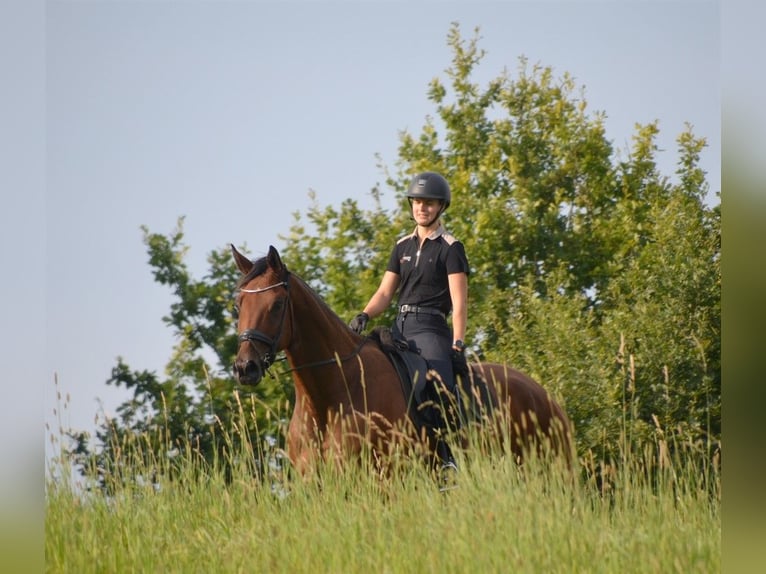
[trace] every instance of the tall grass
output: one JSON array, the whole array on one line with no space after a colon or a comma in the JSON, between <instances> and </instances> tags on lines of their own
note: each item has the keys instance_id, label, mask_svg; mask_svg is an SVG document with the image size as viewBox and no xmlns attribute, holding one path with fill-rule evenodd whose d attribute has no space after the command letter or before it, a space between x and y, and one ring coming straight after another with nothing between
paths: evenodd
<instances>
[{"instance_id":1,"label":"tall grass","mask_svg":"<svg viewBox=\"0 0 766 574\"><path fill-rule=\"evenodd\" d=\"M720 476L715 465L702 465L692 445L645 444L642 449L624 453L620 466L593 471L601 462L585 458L576 477L533 457L520 467L508 455L479 456L479 436L470 436L472 447L457 454L460 468L458 488L442 493L422 463L404 460L396 476L382 479L365 465L323 466L312 480L289 479L280 472L262 473L252 464L257 458L255 450L271 447L244 442L226 465L205 463L188 444L173 456L145 452L153 437L125 437L119 452L129 455L128 472L112 483L108 494L74 487L62 456L46 481L46 566L48 572L366 572L609 572L719 572L721 564Z\"/></svg>"}]
</instances>

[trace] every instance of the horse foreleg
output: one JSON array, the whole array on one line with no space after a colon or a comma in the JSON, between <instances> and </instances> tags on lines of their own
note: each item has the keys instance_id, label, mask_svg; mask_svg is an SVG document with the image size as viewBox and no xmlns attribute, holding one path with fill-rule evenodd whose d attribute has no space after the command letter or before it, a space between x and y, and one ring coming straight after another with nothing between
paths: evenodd
<instances>
[{"instance_id":1,"label":"horse foreleg","mask_svg":"<svg viewBox=\"0 0 766 574\"><path fill-rule=\"evenodd\" d=\"M288 457L295 471L301 476L307 478L315 472L320 455L320 444L318 430L315 420L294 415L289 424L286 440Z\"/></svg>"}]
</instances>

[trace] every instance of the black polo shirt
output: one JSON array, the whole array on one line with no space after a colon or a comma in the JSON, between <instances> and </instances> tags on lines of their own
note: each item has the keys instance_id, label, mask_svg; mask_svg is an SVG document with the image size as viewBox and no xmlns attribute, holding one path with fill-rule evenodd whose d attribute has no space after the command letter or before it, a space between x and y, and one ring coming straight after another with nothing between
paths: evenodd
<instances>
[{"instance_id":1,"label":"black polo shirt","mask_svg":"<svg viewBox=\"0 0 766 574\"><path fill-rule=\"evenodd\" d=\"M463 244L440 226L423 241L422 249L418 252L418 239L416 231L398 240L392 252L387 269L400 276L399 305L413 305L437 308L446 315L452 310L452 304L449 291L448 275L455 273L469 273L469 267Z\"/></svg>"}]
</instances>

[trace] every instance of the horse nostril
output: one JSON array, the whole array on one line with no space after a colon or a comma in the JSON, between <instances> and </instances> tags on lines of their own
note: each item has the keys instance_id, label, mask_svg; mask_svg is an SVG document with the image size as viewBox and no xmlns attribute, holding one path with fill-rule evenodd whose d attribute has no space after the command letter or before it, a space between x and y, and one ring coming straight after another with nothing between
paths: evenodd
<instances>
[{"instance_id":1,"label":"horse nostril","mask_svg":"<svg viewBox=\"0 0 766 574\"><path fill-rule=\"evenodd\" d=\"M252 360L237 360L234 364L234 373L239 382L243 384L256 384L262 377L262 371L258 364Z\"/></svg>"}]
</instances>

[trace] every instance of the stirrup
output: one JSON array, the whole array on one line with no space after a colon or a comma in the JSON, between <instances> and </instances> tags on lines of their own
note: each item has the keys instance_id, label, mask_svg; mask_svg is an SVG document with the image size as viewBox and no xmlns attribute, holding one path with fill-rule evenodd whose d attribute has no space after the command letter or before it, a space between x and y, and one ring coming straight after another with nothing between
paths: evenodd
<instances>
[{"instance_id":1,"label":"stirrup","mask_svg":"<svg viewBox=\"0 0 766 574\"><path fill-rule=\"evenodd\" d=\"M458 468L455 462L450 460L442 464L439 475L439 491L442 492L448 491L458 487L457 476L458 472Z\"/></svg>"},{"instance_id":2,"label":"stirrup","mask_svg":"<svg viewBox=\"0 0 766 574\"><path fill-rule=\"evenodd\" d=\"M457 472L458 470L457 464L452 460L450 460L442 464L441 469L442 474L446 471L452 471Z\"/></svg>"}]
</instances>

